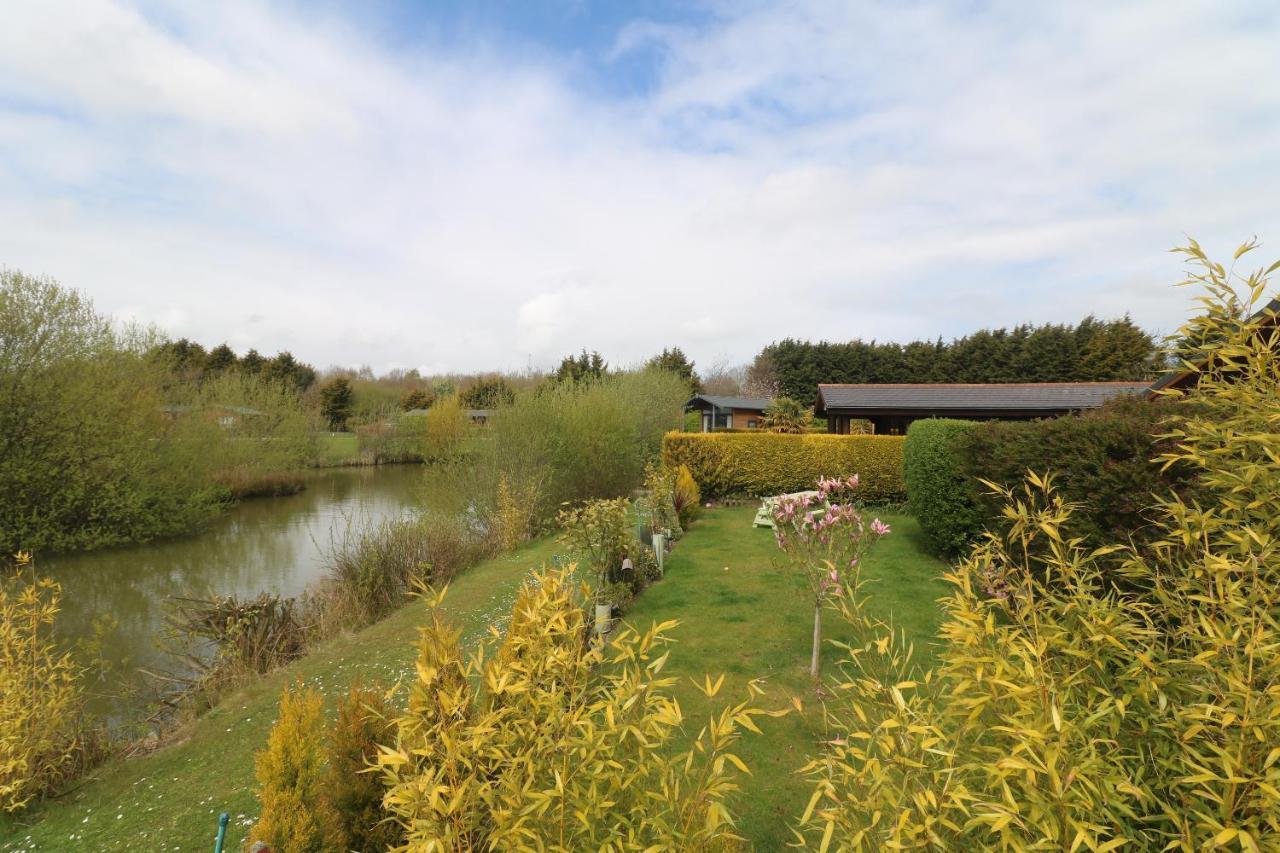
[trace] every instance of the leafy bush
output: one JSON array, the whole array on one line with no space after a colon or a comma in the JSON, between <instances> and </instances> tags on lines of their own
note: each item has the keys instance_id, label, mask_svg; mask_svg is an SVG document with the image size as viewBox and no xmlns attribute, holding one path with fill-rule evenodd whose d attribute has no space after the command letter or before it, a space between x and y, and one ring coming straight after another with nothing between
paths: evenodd
<instances>
[{"instance_id":1,"label":"leafy bush","mask_svg":"<svg viewBox=\"0 0 1280 853\"><path fill-rule=\"evenodd\" d=\"M366 851L384 851L402 842L403 836L395 822L385 820L382 801L385 790L379 774L371 771L376 765L379 744L389 743L394 735L385 694L376 688L353 684L339 700L335 720L327 733L326 746L328 761L322 780L323 805L320 810L325 826L328 849Z\"/></svg>"},{"instance_id":2,"label":"leafy bush","mask_svg":"<svg viewBox=\"0 0 1280 853\"><path fill-rule=\"evenodd\" d=\"M506 635L495 652L489 645L474 656L462 654L458 630L444 622L439 597L433 598L429 624L421 631L416 681L411 685L407 712L398 719L396 743L379 757L389 789L384 803L406 832L408 850L477 850L536 849L553 851L666 849L690 851L720 849L734 834L725 798L734 790L733 767L745 767L733 751L742 727L754 730L757 711L741 703L712 715L690 752L673 749L683 719L679 704L669 693L675 679L661 677L668 625L656 626L642 636L626 628L607 646L590 642L580 592L570 583L570 571L537 573L519 592ZM719 687L708 679L705 693L713 696Z\"/></svg>"},{"instance_id":3,"label":"leafy bush","mask_svg":"<svg viewBox=\"0 0 1280 853\"><path fill-rule=\"evenodd\" d=\"M270 850L282 853L318 853L333 849L327 839L326 829L339 822L330 812L324 796L325 757L322 695L314 688L302 688L296 691L286 690L281 699L278 719L270 731L267 747L255 756L255 775L259 785L260 818L249 834L249 839L265 842Z\"/></svg>"},{"instance_id":4,"label":"leafy bush","mask_svg":"<svg viewBox=\"0 0 1280 853\"><path fill-rule=\"evenodd\" d=\"M575 559L581 562L594 578L594 588L600 594L610 584L621 580L621 565L634 541L631 533L630 502L624 499L586 501L583 505L564 509L557 518L562 532L559 538Z\"/></svg>"},{"instance_id":5,"label":"leafy bush","mask_svg":"<svg viewBox=\"0 0 1280 853\"><path fill-rule=\"evenodd\" d=\"M1205 314L1183 328L1183 340L1199 342L1189 361L1196 387L1170 393L1177 407L1161 462L1194 469L1200 494L1196 505L1177 494L1150 502L1154 534L1144 546L1113 542L1092 550L1070 534L1072 509L1050 478L1031 475L1020 491L1004 490L1006 527L988 534L951 574L938 668L923 670L888 626L870 619L856 585L844 599L855 636L834 693L847 698L830 708L836 736L806 769L816 785L798 832L811 842L851 849L930 847L944 849L1213 849L1270 850L1280 845L1280 632L1275 591L1280 584L1280 440L1273 423L1280 406L1280 338L1274 316L1246 317L1265 289L1266 273L1257 271L1236 294L1225 268L1209 261L1194 243L1183 250L1200 268L1190 278L1206 287ZM1113 573L1133 580L1131 589L1109 583Z\"/></svg>"},{"instance_id":6,"label":"leafy bush","mask_svg":"<svg viewBox=\"0 0 1280 853\"><path fill-rule=\"evenodd\" d=\"M196 429L192 419L170 419L166 413L165 385L172 378L166 366L146 356L155 340L139 331L114 327L85 297L48 279L0 270L0 379L0 497L0 553L12 554L22 546L38 551L100 547L179 533L198 525L215 512L224 494L210 479L213 456L209 431Z\"/></svg>"},{"instance_id":7,"label":"leafy bush","mask_svg":"<svg viewBox=\"0 0 1280 853\"><path fill-rule=\"evenodd\" d=\"M610 374L592 381L560 383L519 395L514 405L494 410L482 437L469 445L466 460L432 470L428 485L428 505L455 508L488 520L494 516L499 485L505 476L510 488L527 483L530 490L533 528L551 522L564 504L599 498L614 498L629 494L643 482L645 464L657 458L663 431L677 423L681 406L688 391L678 376L664 371Z\"/></svg>"},{"instance_id":8,"label":"leafy bush","mask_svg":"<svg viewBox=\"0 0 1280 853\"><path fill-rule=\"evenodd\" d=\"M1055 485L1067 501L1078 505L1072 516L1072 534L1084 536L1090 544L1098 545L1131 537L1141 541L1160 535L1149 519L1152 496L1166 497L1175 492L1194 501L1194 471L1182 462L1167 467L1157 458L1171 450L1170 439L1160 437L1174 411L1166 401L1151 401L1140 398L1120 398L1101 409L1079 415L1032 422L994 422L979 425L959 441L963 468L968 476L970 492L980 518L999 519L1001 509L993 493L979 484L977 477L1000 484L1018 483L1028 470L1055 472Z\"/></svg>"},{"instance_id":9,"label":"leafy bush","mask_svg":"<svg viewBox=\"0 0 1280 853\"><path fill-rule=\"evenodd\" d=\"M763 433L692 433L670 432L663 439L663 463L672 468L687 465L704 496L712 498L744 493L755 496L773 495L807 488L823 476L844 477L858 472L861 479L862 500L869 503L899 500L906 493L902 477L903 438L895 436L792 435Z\"/></svg>"},{"instance_id":10,"label":"leafy bush","mask_svg":"<svg viewBox=\"0 0 1280 853\"><path fill-rule=\"evenodd\" d=\"M931 418L916 421L910 425L904 444L903 472L911 511L918 520L929 547L937 554L956 555L979 535L983 526L984 514L976 507L975 496L978 485L966 463L963 440L976 426L971 421Z\"/></svg>"},{"instance_id":11,"label":"leafy bush","mask_svg":"<svg viewBox=\"0 0 1280 853\"><path fill-rule=\"evenodd\" d=\"M13 578L0 580L0 811L13 812L22 809L32 800L50 792L75 773L82 744L82 698L79 669L69 655L58 652L49 634L59 611L61 588L56 582L22 572ZM27 555L19 554L20 570L29 564Z\"/></svg>"},{"instance_id":12,"label":"leafy bush","mask_svg":"<svg viewBox=\"0 0 1280 853\"><path fill-rule=\"evenodd\" d=\"M701 509L701 491L696 480L687 465L681 464L677 470L672 497L676 512L682 527L686 527L695 520Z\"/></svg>"},{"instance_id":13,"label":"leafy bush","mask_svg":"<svg viewBox=\"0 0 1280 853\"><path fill-rule=\"evenodd\" d=\"M683 534L681 521L676 505L676 488L677 472L667 468L650 464L646 465L644 486L646 494L643 505L643 520L651 534L668 529L677 537Z\"/></svg>"}]
</instances>

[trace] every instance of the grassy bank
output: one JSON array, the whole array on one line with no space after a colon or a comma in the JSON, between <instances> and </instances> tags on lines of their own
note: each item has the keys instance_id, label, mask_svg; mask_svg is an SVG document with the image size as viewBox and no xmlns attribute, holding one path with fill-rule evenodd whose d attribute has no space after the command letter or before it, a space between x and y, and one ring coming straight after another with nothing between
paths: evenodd
<instances>
[{"instance_id":1,"label":"grassy bank","mask_svg":"<svg viewBox=\"0 0 1280 853\"><path fill-rule=\"evenodd\" d=\"M804 595L771 567L776 550L770 531L752 529L753 506L705 512L669 558L666 579L645 591L627 618L638 625L672 618L680 621L667 671L681 679L677 689L693 737L705 718L706 702L688 679L725 672L727 698L743 694L750 678L765 678L764 707L781 708L799 696L804 713L762 723L765 735L745 738L740 753L754 771L732 808L756 850L781 849L789 839L787 825L802 810L809 787L794 773L822 737L821 705L806 671L812 618ZM227 849L235 849L256 813L252 754L265 743L282 687L300 678L334 696L355 679L389 684L411 675L415 629L423 620L423 607L413 603L366 630L326 643L296 663L231 696L189 728L180 741L149 756L104 767L91 782L24 817L26 825L0 822L0 850L123 849L208 850L220 811L229 811L233 820ZM923 554L918 528L911 517L887 516L895 534L881 541L867 561L866 574L876 580L875 605L923 643L931 639L936 625L941 565ZM552 540L543 540L515 554L488 561L463 574L452 584L446 605L473 644L491 624L507 615L515 590L529 568L549 559L557 549ZM839 623L828 619L828 637L840 637ZM829 648L825 659L829 667L836 653Z\"/></svg>"}]
</instances>

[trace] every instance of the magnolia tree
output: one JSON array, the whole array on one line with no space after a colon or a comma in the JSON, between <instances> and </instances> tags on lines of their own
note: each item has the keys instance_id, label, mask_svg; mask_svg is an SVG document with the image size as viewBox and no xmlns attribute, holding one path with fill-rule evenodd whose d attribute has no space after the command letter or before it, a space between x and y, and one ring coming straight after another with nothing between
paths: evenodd
<instances>
[{"instance_id":1,"label":"magnolia tree","mask_svg":"<svg viewBox=\"0 0 1280 853\"><path fill-rule=\"evenodd\" d=\"M817 483L817 494L783 495L776 500L773 508L774 534L779 547L785 555L785 565L788 572L804 580L811 595L814 609L814 627L810 674L816 678L819 674L822 607L831 599L840 596L848 581L855 580L862 559L874 542L891 531L889 526L876 517L868 524L852 501L859 482L856 474L844 479L821 477Z\"/></svg>"}]
</instances>

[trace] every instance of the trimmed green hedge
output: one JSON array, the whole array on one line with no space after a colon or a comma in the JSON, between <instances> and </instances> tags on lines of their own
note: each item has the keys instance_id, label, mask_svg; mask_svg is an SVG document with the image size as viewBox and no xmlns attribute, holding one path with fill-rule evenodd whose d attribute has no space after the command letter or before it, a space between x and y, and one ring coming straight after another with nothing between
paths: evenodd
<instances>
[{"instance_id":1,"label":"trimmed green hedge","mask_svg":"<svg viewBox=\"0 0 1280 853\"><path fill-rule=\"evenodd\" d=\"M975 502L976 484L969 472L965 455L965 441L977 424L973 422L948 419L915 420L908 429L904 447L904 474L910 509L919 521L929 547L936 553L950 556L959 552L982 530L983 516Z\"/></svg>"},{"instance_id":2,"label":"trimmed green hedge","mask_svg":"<svg viewBox=\"0 0 1280 853\"><path fill-rule=\"evenodd\" d=\"M977 425L967 437L963 447L966 469L974 483L974 499L984 519L998 518L1002 503L976 481L977 476L1007 486L1019 485L1028 470L1055 473L1055 484L1064 498L1078 506L1068 531L1094 546L1131 539L1141 543L1155 534L1145 514L1154 494L1165 499L1175 492L1194 502L1197 487L1194 472L1181 465L1165 469L1153 459L1170 449L1168 439L1160 439L1174 410L1167 402L1122 397L1097 410L1079 415L1029 422L991 422Z\"/></svg>"},{"instance_id":3,"label":"trimmed green hedge","mask_svg":"<svg viewBox=\"0 0 1280 853\"><path fill-rule=\"evenodd\" d=\"M917 421L908 429L904 467L909 502L931 547L945 555L956 555L987 526L999 529L1002 501L979 482L979 478L1008 486L1018 486L1029 471L1054 473L1059 494L1077 506L1068 533L1084 537L1088 546L1129 539L1141 543L1153 533L1144 515L1153 494L1166 497L1175 492L1194 501L1194 473L1179 465L1166 470L1152 460L1167 449L1159 437L1171 412L1167 403L1123 397L1093 412L1027 422L969 422L939 419Z\"/></svg>"},{"instance_id":4,"label":"trimmed green hedge","mask_svg":"<svg viewBox=\"0 0 1280 853\"><path fill-rule=\"evenodd\" d=\"M904 438L897 436L755 433L693 433L671 432L664 437L662 450L663 460L668 467L687 465L706 497L721 497L734 494L764 496L812 488L820 476L860 475L860 498L866 502L900 501L906 494L902 473Z\"/></svg>"}]
</instances>

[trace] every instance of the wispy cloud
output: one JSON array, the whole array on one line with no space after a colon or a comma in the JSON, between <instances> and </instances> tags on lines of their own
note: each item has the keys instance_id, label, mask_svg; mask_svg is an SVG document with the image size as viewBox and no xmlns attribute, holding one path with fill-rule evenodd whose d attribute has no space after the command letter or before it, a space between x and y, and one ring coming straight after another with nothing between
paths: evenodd
<instances>
[{"instance_id":1,"label":"wispy cloud","mask_svg":"<svg viewBox=\"0 0 1280 853\"><path fill-rule=\"evenodd\" d=\"M1163 251L1187 232L1222 250L1255 232L1280 246L1275 190L1280 183L1280 18L1271 3L930 4L810 2L714 5L695 27L638 20L622 27L600 70L643 52L657 82L642 94L604 98L566 54L503 51L501 39L427 48L390 47L356 22L299 8L232 4L156 6L88 0L10 8L0 32L0 263L54 275L91 293L103 309L171 324L175 333L267 349L286 347L314 362L473 368L543 365L586 345L623 364L677 342L701 361L747 357L778 336L901 338L957 334L985 325L1130 312L1141 324L1168 330L1187 311L1186 293L1169 289L1178 265Z\"/></svg>"}]
</instances>

